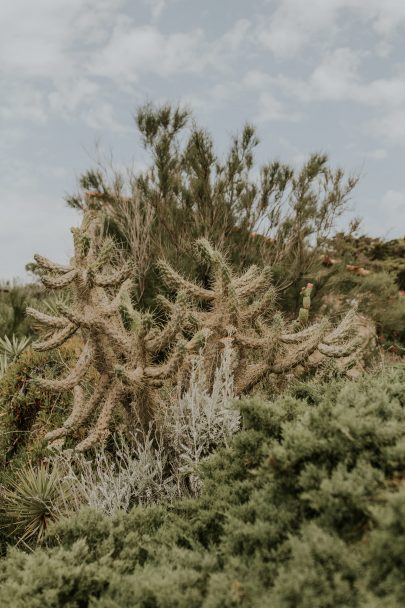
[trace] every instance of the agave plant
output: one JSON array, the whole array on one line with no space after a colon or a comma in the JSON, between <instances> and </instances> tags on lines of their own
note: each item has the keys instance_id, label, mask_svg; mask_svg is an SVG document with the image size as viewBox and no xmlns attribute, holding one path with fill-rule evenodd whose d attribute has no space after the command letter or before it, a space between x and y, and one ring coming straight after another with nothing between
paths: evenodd
<instances>
[{"instance_id":1,"label":"agave plant","mask_svg":"<svg viewBox=\"0 0 405 608\"><path fill-rule=\"evenodd\" d=\"M0 338L0 378L3 376L6 370L10 363L17 359L30 343L30 338L25 336L19 338L13 334L11 340L6 335L4 338Z\"/></svg>"},{"instance_id":2,"label":"agave plant","mask_svg":"<svg viewBox=\"0 0 405 608\"><path fill-rule=\"evenodd\" d=\"M5 354L9 360L14 360L26 349L30 342L30 338L26 336L19 338L13 334L11 339L7 336L0 338L0 348L3 354Z\"/></svg>"},{"instance_id":3,"label":"agave plant","mask_svg":"<svg viewBox=\"0 0 405 608\"><path fill-rule=\"evenodd\" d=\"M57 468L50 469L49 465L42 464L35 470L30 464L26 469L19 471L2 491L2 526L9 535L18 538L18 542L26 543L33 540L41 540L50 522L67 510L69 491L67 483L61 476Z\"/></svg>"}]
</instances>

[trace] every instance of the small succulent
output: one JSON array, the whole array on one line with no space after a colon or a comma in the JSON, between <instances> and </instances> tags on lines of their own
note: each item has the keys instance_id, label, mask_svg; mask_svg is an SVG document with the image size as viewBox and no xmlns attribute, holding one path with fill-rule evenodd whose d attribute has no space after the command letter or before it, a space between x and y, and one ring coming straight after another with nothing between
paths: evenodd
<instances>
[{"instance_id":1,"label":"small succulent","mask_svg":"<svg viewBox=\"0 0 405 608\"><path fill-rule=\"evenodd\" d=\"M2 527L10 535L18 538L18 542L28 543L33 540L41 540L50 522L54 520L64 509L68 492L68 487L61 477L57 468L50 469L49 465L41 464L36 470L30 465L25 469L19 470L2 492Z\"/></svg>"},{"instance_id":2,"label":"small succulent","mask_svg":"<svg viewBox=\"0 0 405 608\"><path fill-rule=\"evenodd\" d=\"M11 339L7 336L0 338L0 378L3 376L8 366L21 355L30 343L30 338L25 336L19 338L13 334Z\"/></svg>"},{"instance_id":3,"label":"small succulent","mask_svg":"<svg viewBox=\"0 0 405 608\"><path fill-rule=\"evenodd\" d=\"M11 339L7 336L0 338L0 351L7 356L9 360L14 360L26 349L30 342L30 338L26 336L19 338L13 334Z\"/></svg>"}]
</instances>

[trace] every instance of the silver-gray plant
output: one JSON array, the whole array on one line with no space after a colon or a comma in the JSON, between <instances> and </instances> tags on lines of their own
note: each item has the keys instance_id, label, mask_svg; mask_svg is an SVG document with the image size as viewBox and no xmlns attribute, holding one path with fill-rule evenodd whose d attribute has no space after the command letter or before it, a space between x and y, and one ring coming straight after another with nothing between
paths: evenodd
<instances>
[{"instance_id":1,"label":"silver-gray plant","mask_svg":"<svg viewBox=\"0 0 405 608\"><path fill-rule=\"evenodd\" d=\"M227 444L239 427L239 413L232 406L234 395L232 370L233 352L228 345L222 354L220 365L216 370L213 388L209 391L205 377L202 353L195 357L192 366L191 380L187 392L174 399L168 410L159 436L153 432L143 433L140 428L133 440L115 435L114 458L103 445L99 446L94 459L88 459L81 453L62 451L51 458L73 490L72 494L74 507L84 504L109 515L119 510L127 510L134 504L149 504L170 501L183 495L198 494L201 484L198 475L198 463L216 447Z\"/></svg>"},{"instance_id":2,"label":"silver-gray plant","mask_svg":"<svg viewBox=\"0 0 405 608\"><path fill-rule=\"evenodd\" d=\"M84 504L107 515L111 515L120 510L128 511L131 506L135 504L147 505L158 502L169 501L177 495L177 485L172 477L167 475L167 456L161 444L157 443L152 432L148 432L141 442L138 437L132 441L120 436L114 436L115 446L113 457L106 449L104 445L100 445L93 459L87 459L85 454L65 451L54 456L54 462L58 464L59 469L64 471L64 477L74 489L73 501L76 508Z\"/></svg>"},{"instance_id":3,"label":"silver-gray plant","mask_svg":"<svg viewBox=\"0 0 405 608\"><path fill-rule=\"evenodd\" d=\"M199 488L197 469L199 462L215 448L227 444L234 433L239 429L240 421L239 412L233 407L234 395L234 386L233 371L235 354L230 344L226 344L220 359L220 363L215 372L213 385L210 390L204 364L204 351L193 358L189 386L185 393L180 395L168 410L165 427L176 455L177 477L181 478L188 477L191 490L196 493Z\"/></svg>"}]
</instances>

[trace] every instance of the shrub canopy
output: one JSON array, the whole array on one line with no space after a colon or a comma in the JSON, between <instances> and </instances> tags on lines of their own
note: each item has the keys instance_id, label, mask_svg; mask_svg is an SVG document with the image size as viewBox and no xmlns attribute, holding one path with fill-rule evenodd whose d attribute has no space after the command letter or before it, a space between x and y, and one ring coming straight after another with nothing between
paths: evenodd
<instances>
[{"instance_id":1,"label":"shrub canopy","mask_svg":"<svg viewBox=\"0 0 405 608\"><path fill-rule=\"evenodd\" d=\"M183 500L167 508L163 506L140 508L110 518L86 509L54 525L47 535L46 545L29 554L13 548L0 567L0 600L1 606L54 608L65 607L117 608L127 606L158 607L212 607L341 608L398 607L405 605L405 586L402 578L405 565L405 494L402 483L405 458L405 369L401 367L356 381L333 381L326 385L299 384L293 392L270 403L255 398L239 402L245 429L235 437L231 445L210 457L203 465L204 490L199 500Z\"/></svg>"}]
</instances>

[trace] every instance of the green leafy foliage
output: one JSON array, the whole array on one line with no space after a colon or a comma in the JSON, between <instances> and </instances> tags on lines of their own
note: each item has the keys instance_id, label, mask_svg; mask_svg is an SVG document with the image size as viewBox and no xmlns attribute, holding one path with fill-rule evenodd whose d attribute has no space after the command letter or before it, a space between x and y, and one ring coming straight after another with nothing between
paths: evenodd
<instances>
[{"instance_id":1,"label":"green leafy foliage","mask_svg":"<svg viewBox=\"0 0 405 608\"><path fill-rule=\"evenodd\" d=\"M236 436L229 447L219 451L202 464L203 492L198 500L182 500L169 507L137 507L127 514L117 513L111 518L86 509L51 526L43 546L28 554L13 549L0 566L0 604L9 607L111 607L138 606L147 607L202 606L215 607L340 608L400 607L404 600L403 568L405 495L402 488L405 457L405 369L401 367L352 382L335 381L325 385L308 385L269 404L257 398L239 401L244 430Z\"/></svg>"}]
</instances>

